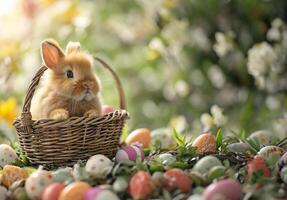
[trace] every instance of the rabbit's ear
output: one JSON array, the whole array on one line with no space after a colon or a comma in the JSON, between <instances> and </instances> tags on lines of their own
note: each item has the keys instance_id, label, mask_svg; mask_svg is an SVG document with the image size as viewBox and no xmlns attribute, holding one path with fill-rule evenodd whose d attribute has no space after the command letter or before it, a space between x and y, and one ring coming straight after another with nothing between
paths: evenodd
<instances>
[{"instance_id":1,"label":"rabbit's ear","mask_svg":"<svg viewBox=\"0 0 287 200\"><path fill-rule=\"evenodd\" d=\"M66 49L65 51L67 55L71 53L80 52L80 43L78 42L73 42L71 41L67 44Z\"/></svg>"},{"instance_id":2,"label":"rabbit's ear","mask_svg":"<svg viewBox=\"0 0 287 200\"><path fill-rule=\"evenodd\" d=\"M61 61L64 56L64 52L63 51L60 47L56 41L50 40L46 40L41 43L41 53L42 59L45 65L49 68L53 70L60 66L59 65Z\"/></svg>"}]
</instances>

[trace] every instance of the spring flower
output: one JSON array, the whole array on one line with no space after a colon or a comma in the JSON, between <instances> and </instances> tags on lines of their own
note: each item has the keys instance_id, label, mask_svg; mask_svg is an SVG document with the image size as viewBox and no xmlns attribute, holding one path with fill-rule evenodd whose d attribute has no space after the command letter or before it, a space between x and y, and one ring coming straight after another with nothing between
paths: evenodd
<instances>
[{"instance_id":1,"label":"spring flower","mask_svg":"<svg viewBox=\"0 0 287 200\"><path fill-rule=\"evenodd\" d=\"M210 130L213 126L219 127L223 126L227 121L227 119L224 115L223 113L223 109L221 108L217 105L213 105L210 110L211 114L207 113L203 113L200 118L200 120L205 130Z\"/></svg>"},{"instance_id":2,"label":"spring flower","mask_svg":"<svg viewBox=\"0 0 287 200\"><path fill-rule=\"evenodd\" d=\"M255 79L259 87L263 88L264 86L264 76L269 72L271 68L275 66L275 64L277 57L272 47L266 42L262 42L253 46L248 52L248 62L247 60L248 73L252 75Z\"/></svg>"},{"instance_id":3,"label":"spring flower","mask_svg":"<svg viewBox=\"0 0 287 200\"><path fill-rule=\"evenodd\" d=\"M233 40L234 35L231 33L227 33L217 32L215 35L216 42L213 47L214 50L219 57L222 57L226 55L234 49Z\"/></svg>"},{"instance_id":4,"label":"spring flower","mask_svg":"<svg viewBox=\"0 0 287 200\"><path fill-rule=\"evenodd\" d=\"M17 103L15 98L14 97L10 97L10 98L4 101L0 101L0 121L4 121L5 122L9 125L11 126L16 117L17 113Z\"/></svg>"}]
</instances>

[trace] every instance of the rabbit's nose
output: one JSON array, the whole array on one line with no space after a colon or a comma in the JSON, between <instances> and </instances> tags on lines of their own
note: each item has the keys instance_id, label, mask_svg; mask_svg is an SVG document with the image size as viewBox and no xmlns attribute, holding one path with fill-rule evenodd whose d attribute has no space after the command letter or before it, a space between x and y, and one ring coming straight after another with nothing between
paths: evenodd
<instances>
[{"instance_id":1,"label":"rabbit's nose","mask_svg":"<svg viewBox=\"0 0 287 200\"><path fill-rule=\"evenodd\" d=\"M89 89L90 88L90 84L86 82L85 83L84 81L83 86L85 89Z\"/></svg>"}]
</instances>

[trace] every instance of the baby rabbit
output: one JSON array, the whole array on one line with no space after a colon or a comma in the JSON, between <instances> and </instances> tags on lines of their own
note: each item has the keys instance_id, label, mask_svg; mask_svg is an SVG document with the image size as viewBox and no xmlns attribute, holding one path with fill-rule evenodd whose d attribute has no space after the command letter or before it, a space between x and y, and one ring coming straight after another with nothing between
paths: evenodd
<instances>
[{"instance_id":1,"label":"baby rabbit","mask_svg":"<svg viewBox=\"0 0 287 200\"><path fill-rule=\"evenodd\" d=\"M61 120L74 116L81 117L79 116L92 117L97 116L101 114L101 103L99 95L100 87L100 83L97 77L93 74L92 70L93 58L87 54L80 52L80 44L77 42L68 42L65 53L55 40L46 40L41 43L41 54L43 62L48 69L46 72L46 79L42 88L40 88L38 93L34 96L31 107L32 115L34 119L49 118Z\"/></svg>"}]
</instances>

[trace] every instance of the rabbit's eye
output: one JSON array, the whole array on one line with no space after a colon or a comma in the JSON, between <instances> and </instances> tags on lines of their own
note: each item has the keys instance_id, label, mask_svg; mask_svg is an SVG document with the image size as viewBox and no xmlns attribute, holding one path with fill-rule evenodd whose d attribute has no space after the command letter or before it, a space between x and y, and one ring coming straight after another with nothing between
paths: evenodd
<instances>
[{"instance_id":1,"label":"rabbit's eye","mask_svg":"<svg viewBox=\"0 0 287 200\"><path fill-rule=\"evenodd\" d=\"M72 71L70 70L68 70L66 74L68 78L73 78L74 76Z\"/></svg>"}]
</instances>

